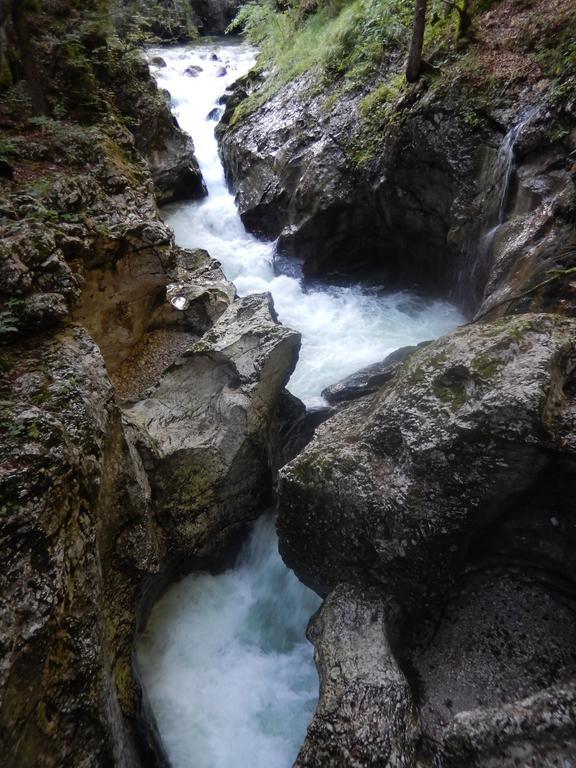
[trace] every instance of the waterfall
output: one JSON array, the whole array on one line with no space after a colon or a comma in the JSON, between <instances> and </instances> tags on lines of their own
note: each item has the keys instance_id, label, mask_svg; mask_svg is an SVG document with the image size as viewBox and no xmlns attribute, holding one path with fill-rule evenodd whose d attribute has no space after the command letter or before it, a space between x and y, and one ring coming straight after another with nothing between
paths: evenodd
<instances>
[{"instance_id":1,"label":"waterfall","mask_svg":"<svg viewBox=\"0 0 576 768\"><path fill-rule=\"evenodd\" d=\"M497 199L496 221L485 237L490 237L491 244L497 231L506 220L509 205L512 183L517 165L516 146L524 128L528 125L538 112L539 107L533 107L525 112L521 118L506 134L499 148L495 165L496 188L500 190Z\"/></svg>"},{"instance_id":2,"label":"waterfall","mask_svg":"<svg viewBox=\"0 0 576 768\"><path fill-rule=\"evenodd\" d=\"M321 601L281 563L272 519L260 520L234 568L219 575L193 574L170 587L154 607L146 628L136 645L140 672L173 768L288 768L293 764L319 694L312 649L305 637L306 623ZM165 218L175 232L177 242L184 247L205 248L221 263L228 278L234 281L241 295L268 290L273 296L280 321L302 332L302 353L288 388L309 405L322 404L321 389L358 369L379 360L398 347L436 337L454 328L462 319L458 311L446 302L425 300L407 292L387 293L381 286L316 284L307 288L292 274L278 274L274 267L274 243L261 242L245 231L225 181L214 133L214 111L225 88L252 66L256 52L244 43L204 41L191 46L153 50L150 56L162 56L168 66L152 69L160 86L170 91L173 108L181 126L192 135L209 194L200 202L175 204L165 209Z\"/></svg>"},{"instance_id":3,"label":"waterfall","mask_svg":"<svg viewBox=\"0 0 576 768\"><path fill-rule=\"evenodd\" d=\"M474 305L480 303L484 286L492 256L493 246L498 233L507 220L512 188L517 166L516 146L524 129L538 113L540 107L532 107L523 113L521 117L504 136L494 160L485 170L480 181L481 190L487 190L487 204L483 215L468 247L470 254L466 268L461 270L458 282L458 290L461 300L469 293L472 285L472 293L478 293L470 303Z\"/></svg>"}]
</instances>

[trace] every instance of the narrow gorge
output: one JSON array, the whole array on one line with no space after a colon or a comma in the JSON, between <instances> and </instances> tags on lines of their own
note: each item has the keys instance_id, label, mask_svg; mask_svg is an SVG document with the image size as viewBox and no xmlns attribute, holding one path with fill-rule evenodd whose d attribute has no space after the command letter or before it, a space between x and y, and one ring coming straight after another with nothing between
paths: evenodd
<instances>
[{"instance_id":1,"label":"narrow gorge","mask_svg":"<svg viewBox=\"0 0 576 768\"><path fill-rule=\"evenodd\" d=\"M48 3L0 1L0 367L0 765L9 768L304 768L569 768L576 765L576 624L574 491L576 487L576 11L571 0L468 0L453 6L429 0L417 78L404 76L415 6L407 0L244 4L228 0L52 0Z\"/></svg>"}]
</instances>

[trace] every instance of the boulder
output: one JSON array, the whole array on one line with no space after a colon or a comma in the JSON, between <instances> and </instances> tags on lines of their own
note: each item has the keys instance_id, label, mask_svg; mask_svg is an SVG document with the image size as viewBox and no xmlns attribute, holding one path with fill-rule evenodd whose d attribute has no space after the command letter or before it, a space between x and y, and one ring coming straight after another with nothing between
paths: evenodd
<instances>
[{"instance_id":1,"label":"boulder","mask_svg":"<svg viewBox=\"0 0 576 768\"><path fill-rule=\"evenodd\" d=\"M376 392L344 404L320 426L304 451L281 470L278 526L281 554L304 582L326 596L324 612L310 624L321 682L321 700L300 757L302 765L353 766L358 744L359 765L434 765L440 768L513 768L520 754L526 766L573 765L576 718L574 703L576 620L573 597L576 572L571 555L576 544L573 492L576 475L576 321L547 314L529 314L465 327L414 352ZM408 676L380 689L373 706L370 685L377 687L381 669L363 665L365 645L386 657L387 670L401 669ZM354 710L341 692L361 668L367 671L363 683L368 692ZM387 735L388 753L376 734Z\"/></svg>"},{"instance_id":2,"label":"boulder","mask_svg":"<svg viewBox=\"0 0 576 768\"><path fill-rule=\"evenodd\" d=\"M395 376L405 361L419 348L425 346L431 342L423 342L416 346L406 346L394 351L382 361L369 366L324 389L321 394L327 400L330 405L359 398L374 392Z\"/></svg>"},{"instance_id":3,"label":"boulder","mask_svg":"<svg viewBox=\"0 0 576 768\"><path fill-rule=\"evenodd\" d=\"M296 363L300 340L300 335L278 324L269 294L250 296L233 302L204 336L169 367L145 399L125 407L125 418L137 433L137 444L150 479L158 519L167 533L170 545L188 567L207 558L215 558L271 501L273 455L279 450L278 439L270 440L270 430L280 396Z\"/></svg>"},{"instance_id":4,"label":"boulder","mask_svg":"<svg viewBox=\"0 0 576 768\"><path fill-rule=\"evenodd\" d=\"M302 258L306 275L372 270L389 284L416 285L422 290L450 294L471 316L489 311L494 318L511 306L520 311L563 310L576 305L576 293L568 274L540 286L553 271L574 267L572 223L576 204L571 154L574 150L574 104L569 100L553 102L539 94L519 97L514 108L498 109L496 104L477 124L471 123L469 96L457 81L449 91L429 89L424 82L389 105L377 128L366 113L365 90L341 89L339 84L318 86L316 73L307 73L273 90L253 73L234 84L218 132L225 171L246 227L259 235L278 240L278 251ZM556 141L558 124L566 125L566 139ZM527 110L533 116L523 124Z\"/></svg>"},{"instance_id":5,"label":"boulder","mask_svg":"<svg viewBox=\"0 0 576 768\"><path fill-rule=\"evenodd\" d=\"M397 640L394 634L397 623L394 606L385 602L376 590L362 591L350 585L341 585L331 593L310 623L307 635L315 647L315 658L321 681L320 699L304 744L295 763L296 768L361 768L375 767L413 768L419 732L412 692L392 650Z\"/></svg>"},{"instance_id":6,"label":"boulder","mask_svg":"<svg viewBox=\"0 0 576 768\"><path fill-rule=\"evenodd\" d=\"M454 115L428 109L414 110L395 132L383 132L377 158L369 168L359 170L352 155L352 140L360 123L359 104L363 95L357 91L337 92L329 110L324 106L330 92L318 97L314 75L309 73L282 86L279 91L252 112L236 120L233 110L260 87L257 78L240 79L234 87L219 133L223 160L228 180L235 191L241 218L250 231L278 240L278 251L302 257L307 275L377 269L389 282L414 283L429 289L445 288L458 254L447 239L451 225L458 220L461 199L470 198L470 181L477 168L478 150L465 124Z\"/></svg>"},{"instance_id":7,"label":"boulder","mask_svg":"<svg viewBox=\"0 0 576 768\"><path fill-rule=\"evenodd\" d=\"M492 323L466 326L414 353L392 380L371 396L348 405L318 428L317 434L304 452L281 472L279 530L281 552L288 563L306 584L325 595L341 581L380 584L386 594L394 596L410 614L426 615L445 596L464 565L469 545L522 492L538 483L559 447L565 446L568 461L575 449L569 384L574 364L574 321L548 315L528 315Z\"/></svg>"}]
</instances>

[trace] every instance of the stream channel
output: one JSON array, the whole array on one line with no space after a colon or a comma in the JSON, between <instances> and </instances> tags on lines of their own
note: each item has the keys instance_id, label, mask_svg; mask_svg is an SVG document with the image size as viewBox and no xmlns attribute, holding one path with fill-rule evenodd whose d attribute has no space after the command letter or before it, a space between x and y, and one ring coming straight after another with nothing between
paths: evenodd
<instances>
[{"instance_id":1,"label":"stream channel","mask_svg":"<svg viewBox=\"0 0 576 768\"><path fill-rule=\"evenodd\" d=\"M137 645L138 665L172 768L289 768L295 760L318 699L318 679L305 630L310 617L321 600L296 579L279 557L274 522L268 515L258 522L233 568L218 575L195 573L170 586L156 603ZM396 348L440 336L463 321L458 311L447 302L427 300L407 292L386 293L381 286L330 283L307 286L295 275L276 273L273 262L274 244L258 240L245 231L224 177L214 133L216 120L208 117L227 87L251 68L257 52L244 42L208 38L193 45L154 49L148 54L162 57L168 66L151 68L160 87L170 91L173 111L183 129L193 136L198 159L208 188L208 197L198 202L175 203L162 211L182 247L205 248L218 261L241 295L270 291L281 322L303 334L300 360L287 388L311 407L322 404L321 390L359 369L382 359ZM201 67L194 77L184 71L191 66Z\"/></svg>"}]
</instances>

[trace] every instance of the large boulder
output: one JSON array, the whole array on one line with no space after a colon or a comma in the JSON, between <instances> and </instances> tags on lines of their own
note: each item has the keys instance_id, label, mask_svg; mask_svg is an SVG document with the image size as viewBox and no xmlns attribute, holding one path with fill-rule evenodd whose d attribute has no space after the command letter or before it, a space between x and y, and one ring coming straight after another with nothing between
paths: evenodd
<instances>
[{"instance_id":1,"label":"large boulder","mask_svg":"<svg viewBox=\"0 0 576 768\"><path fill-rule=\"evenodd\" d=\"M280 397L296 363L300 342L298 334L278 324L269 294L250 296L233 302L211 329L176 360L144 398L124 408L125 417L138 433L137 442L150 478L157 516L179 556L189 561L215 556L271 502L274 456L282 447L271 433Z\"/></svg>"},{"instance_id":2,"label":"large boulder","mask_svg":"<svg viewBox=\"0 0 576 768\"><path fill-rule=\"evenodd\" d=\"M571 597L576 576L572 555L576 540L572 495L576 478L576 321L552 315L530 314L462 328L414 353L378 391L342 405L318 430L308 447L281 471L278 526L281 553L300 578L327 597L327 623L316 619L311 630L321 677L321 701L303 755L345 754L354 730L345 697L339 697L340 682L323 657L332 646L352 664L372 631L364 617L365 601L377 598L386 606L386 636L402 638L389 651L407 674L419 721L417 738L411 721L389 716L386 722L405 729L407 766L429 761L442 768L494 765L509 768L520 753L530 766L554 766L559 758L572 765L576 719L573 696L576 614ZM347 613L358 634L348 647L335 641L333 610L343 602L341 583L352 585L346 593ZM395 691L383 691L376 710L398 713ZM356 723L360 731L371 710L360 710ZM379 765L400 765L393 756L383 756ZM326 701L333 728L324 727ZM325 765L346 765L331 756ZM348 630L339 624L338 636L348 637ZM419 743L416 753L410 751L414 738ZM366 679L380 679L372 670Z\"/></svg>"},{"instance_id":3,"label":"large boulder","mask_svg":"<svg viewBox=\"0 0 576 768\"><path fill-rule=\"evenodd\" d=\"M450 293L470 315L490 311L498 317L510 304L524 311L575 306L576 292L565 274L541 287L552 269L569 269L575 265L572 224L576 203L573 162L575 105L572 99L547 99L544 86L519 95L514 105L498 100L475 122L466 84L455 79L447 89L428 88L424 81L389 104L388 119L382 116L377 129L366 107L365 90L341 89L339 84L317 86L321 75L312 71L279 87L270 97L256 74L241 79L234 87L218 132L224 165L245 226L258 234L277 239L279 252L301 256L307 275L374 270L389 284L416 285L427 291ZM370 83L375 95L382 83ZM557 140L559 124L566 136Z\"/></svg>"},{"instance_id":4,"label":"large boulder","mask_svg":"<svg viewBox=\"0 0 576 768\"><path fill-rule=\"evenodd\" d=\"M350 91L318 94L317 73L310 73L285 85L251 113L239 116L238 105L260 87L255 79L239 81L223 119L229 126L220 130L222 156L227 176L234 190L241 217L251 231L278 239L278 250L304 258L304 270L311 275L376 267L388 280L422 284L428 289L447 285L447 277L457 260L457 247L447 240L450 228L461 220L462 209L473 194L473 179L480 165L481 149L456 109L424 104L410 112L394 131L384 131L372 167L359 168L354 156L353 139L363 119L358 109L364 92Z\"/></svg>"},{"instance_id":5,"label":"large boulder","mask_svg":"<svg viewBox=\"0 0 576 768\"><path fill-rule=\"evenodd\" d=\"M562 460L572 459L573 426L570 422L570 382L575 362L574 335L576 324L572 320L546 315L528 315L499 322L466 326L412 355L393 380L373 395L353 403L322 425L307 449L281 472L279 528L281 550L287 562L307 584L325 595L341 581L380 584L387 594L394 595L410 613L423 613L445 595L464 564L468 548L479 532L500 516L516 496L534 484L555 459L555 452L565 444Z\"/></svg>"}]
</instances>

